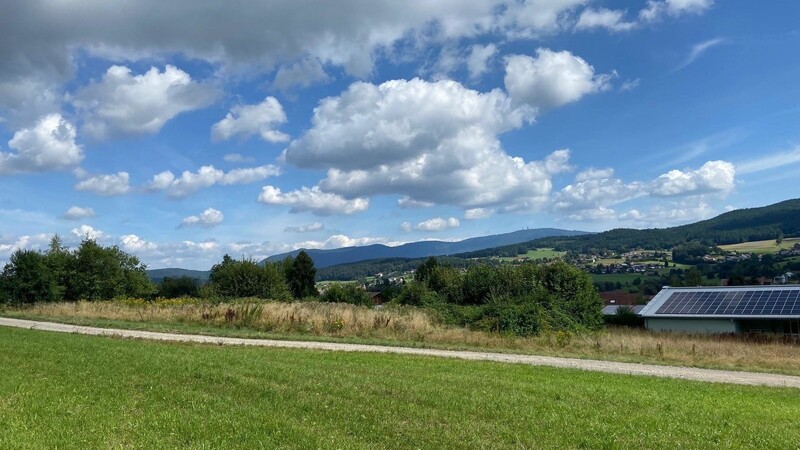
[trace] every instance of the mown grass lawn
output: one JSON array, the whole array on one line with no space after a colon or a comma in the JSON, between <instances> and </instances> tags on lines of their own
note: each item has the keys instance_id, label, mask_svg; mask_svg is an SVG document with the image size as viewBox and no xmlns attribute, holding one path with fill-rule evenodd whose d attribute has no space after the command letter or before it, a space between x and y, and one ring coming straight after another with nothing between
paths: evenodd
<instances>
[{"instance_id":1,"label":"mown grass lawn","mask_svg":"<svg viewBox=\"0 0 800 450\"><path fill-rule=\"evenodd\" d=\"M794 425L800 412L800 394L797 390L744 387L491 363L404 356L172 344L0 328L0 448L517 448L664 448L689 447L793 448L800 439L800 429Z\"/></svg>"}]
</instances>

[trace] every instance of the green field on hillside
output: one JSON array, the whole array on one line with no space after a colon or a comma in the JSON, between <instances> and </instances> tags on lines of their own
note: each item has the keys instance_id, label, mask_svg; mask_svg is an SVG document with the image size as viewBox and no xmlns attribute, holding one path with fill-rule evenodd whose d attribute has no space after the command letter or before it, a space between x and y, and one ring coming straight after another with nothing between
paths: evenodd
<instances>
[{"instance_id":1,"label":"green field on hillside","mask_svg":"<svg viewBox=\"0 0 800 450\"><path fill-rule=\"evenodd\" d=\"M800 238L786 238L778 245L775 240L768 240L747 242L738 244L724 245L720 245L719 247L727 251L736 251L740 253L747 253L764 254L775 253L783 249L791 249L795 244L800 243Z\"/></svg>"},{"instance_id":2,"label":"green field on hillside","mask_svg":"<svg viewBox=\"0 0 800 450\"><path fill-rule=\"evenodd\" d=\"M0 448L559 448L597 447L790 448L800 441L800 430L795 426L800 410L800 391L724 385L492 363L390 355L173 344L0 328Z\"/></svg>"},{"instance_id":3,"label":"green field on hillside","mask_svg":"<svg viewBox=\"0 0 800 450\"><path fill-rule=\"evenodd\" d=\"M532 260L537 260L559 258L563 257L567 252L557 251L551 248L539 248L537 249L529 250L527 253L519 255L515 257L500 257L501 260L506 261L513 261L522 258L528 258Z\"/></svg>"},{"instance_id":4,"label":"green field on hillside","mask_svg":"<svg viewBox=\"0 0 800 450\"><path fill-rule=\"evenodd\" d=\"M597 274L591 273L590 276L593 282L607 282L620 283L624 286L628 285L633 285L634 280L638 278L643 282L654 277L639 273L627 273L619 274L615 273L611 274Z\"/></svg>"}]
</instances>

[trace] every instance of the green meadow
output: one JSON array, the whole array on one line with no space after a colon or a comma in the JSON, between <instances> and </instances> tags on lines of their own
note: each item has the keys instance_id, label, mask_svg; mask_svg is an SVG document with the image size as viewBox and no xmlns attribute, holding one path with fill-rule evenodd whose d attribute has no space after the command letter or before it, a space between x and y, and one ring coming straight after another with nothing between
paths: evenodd
<instances>
[{"instance_id":1,"label":"green meadow","mask_svg":"<svg viewBox=\"0 0 800 450\"><path fill-rule=\"evenodd\" d=\"M776 253L781 250L786 249L791 249L795 244L800 243L800 238L786 238L779 244L774 240L753 241L736 244L724 245L718 246L721 248L728 251L736 251L740 253L744 253L767 254Z\"/></svg>"},{"instance_id":2,"label":"green meadow","mask_svg":"<svg viewBox=\"0 0 800 450\"><path fill-rule=\"evenodd\" d=\"M500 257L501 260L506 261L514 261L521 258L528 258L531 260L537 260L550 259L561 258L567 253L562 251L557 251L551 248L537 248L539 249L534 249L527 252L514 257Z\"/></svg>"},{"instance_id":3,"label":"green meadow","mask_svg":"<svg viewBox=\"0 0 800 450\"><path fill-rule=\"evenodd\" d=\"M800 429L795 425L800 412L800 391L714 384L493 363L388 355L176 344L0 328L0 448L505 448L793 448L800 440Z\"/></svg>"}]
</instances>

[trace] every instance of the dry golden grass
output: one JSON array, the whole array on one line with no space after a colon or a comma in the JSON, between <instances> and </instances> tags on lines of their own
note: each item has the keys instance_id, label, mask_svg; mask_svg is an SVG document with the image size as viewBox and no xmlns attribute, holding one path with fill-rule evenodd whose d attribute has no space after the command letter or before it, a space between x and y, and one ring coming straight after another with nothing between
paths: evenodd
<instances>
[{"instance_id":1,"label":"dry golden grass","mask_svg":"<svg viewBox=\"0 0 800 450\"><path fill-rule=\"evenodd\" d=\"M800 374L800 345L793 341L786 341L778 337L749 338L740 336L690 335L678 333L654 333L641 329L610 328L594 335L574 335L565 346L565 350L599 358L606 357L635 360L652 361L692 366L755 370Z\"/></svg>"},{"instance_id":2,"label":"dry golden grass","mask_svg":"<svg viewBox=\"0 0 800 450\"><path fill-rule=\"evenodd\" d=\"M360 338L406 344L516 352L693 366L765 371L800 374L800 345L777 338L748 339L740 337L665 333L653 333L640 329L610 328L594 333L570 334L561 332L547 333L532 337L514 337L439 324L423 310L411 307L375 309L353 305L310 302L265 302L245 299L231 303L212 304L194 300L165 300L154 302L127 300L108 302L42 303L21 309L5 310L5 314L52 320L91 319L140 323L181 324L278 333L285 335L308 335L336 338Z\"/></svg>"}]
</instances>

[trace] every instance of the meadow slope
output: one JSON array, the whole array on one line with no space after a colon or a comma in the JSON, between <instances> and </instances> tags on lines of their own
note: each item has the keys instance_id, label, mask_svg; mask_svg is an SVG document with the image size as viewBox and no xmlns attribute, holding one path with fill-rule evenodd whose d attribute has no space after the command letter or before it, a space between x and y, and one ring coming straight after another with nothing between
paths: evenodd
<instances>
[{"instance_id":1,"label":"meadow slope","mask_svg":"<svg viewBox=\"0 0 800 450\"><path fill-rule=\"evenodd\" d=\"M590 447L653 448L663 447L790 448L800 441L800 429L794 426L800 410L800 394L790 389L733 386L524 366L419 357L158 343L15 329L0 329L0 350L5 364L0 365L0 448L219 448L223 447L302 448L566 448Z\"/></svg>"}]
</instances>

